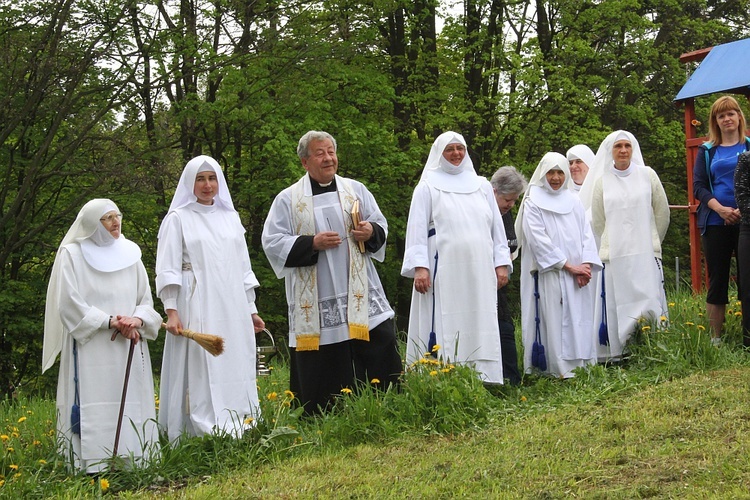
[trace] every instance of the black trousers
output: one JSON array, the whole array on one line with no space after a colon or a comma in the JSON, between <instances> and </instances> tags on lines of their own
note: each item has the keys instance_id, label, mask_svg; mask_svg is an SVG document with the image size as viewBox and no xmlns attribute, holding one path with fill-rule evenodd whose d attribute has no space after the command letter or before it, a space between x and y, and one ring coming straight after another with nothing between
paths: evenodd
<instances>
[{"instance_id":1,"label":"black trousers","mask_svg":"<svg viewBox=\"0 0 750 500\"><path fill-rule=\"evenodd\" d=\"M738 242L738 253L737 253L739 273L739 297L741 301L742 313L743 337L743 345L750 348L750 225L742 224L740 228Z\"/></svg>"},{"instance_id":2,"label":"black trousers","mask_svg":"<svg viewBox=\"0 0 750 500\"><path fill-rule=\"evenodd\" d=\"M370 330L370 340L366 341L353 339L335 344L323 345L316 351L300 351L290 348L290 389L305 410L305 414L312 415L326 410L331 406L343 388L357 389L360 384L367 385L375 379L380 381L371 385L384 390L390 385L397 385L402 371L402 362L399 354L393 321L389 319Z\"/></svg>"}]
</instances>

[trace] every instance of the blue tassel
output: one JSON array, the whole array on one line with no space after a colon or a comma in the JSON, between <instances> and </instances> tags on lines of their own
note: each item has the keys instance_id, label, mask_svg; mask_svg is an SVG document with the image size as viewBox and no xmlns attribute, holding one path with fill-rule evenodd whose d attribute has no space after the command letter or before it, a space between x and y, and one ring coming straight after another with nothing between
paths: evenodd
<instances>
[{"instance_id":1,"label":"blue tassel","mask_svg":"<svg viewBox=\"0 0 750 500\"><path fill-rule=\"evenodd\" d=\"M602 273L602 290L600 295L602 299L602 318L601 323L599 329L599 344L603 346L609 345L608 326L607 314L606 299L605 276L605 271L603 266L601 273Z\"/></svg>"},{"instance_id":2,"label":"blue tassel","mask_svg":"<svg viewBox=\"0 0 750 500\"><path fill-rule=\"evenodd\" d=\"M434 331L431 331L429 335L428 348L428 353L433 356L437 358L437 353L434 348L437 345L436 334Z\"/></svg>"},{"instance_id":3,"label":"blue tassel","mask_svg":"<svg viewBox=\"0 0 750 500\"><path fill-rule=\"evenodd\" d=\"M532 347L532 365L542 371L547 371L547 366L545 349L542 343L535 341Z\"/></svg>"},{"instance_id":4,"label":"blue tassel","mask_svg":"<svg viewBox=\"0 0 750 500\"><path fill-rule=\"evenodd\" d=\"M545 350L541 340L539 309L539 303L540 295L538 289L538 272L533 272L534 282L535 310L535 340L533 343L531 357L532 365L542 371L547 371L547 366Z\"/></svg>"}]
</instances>

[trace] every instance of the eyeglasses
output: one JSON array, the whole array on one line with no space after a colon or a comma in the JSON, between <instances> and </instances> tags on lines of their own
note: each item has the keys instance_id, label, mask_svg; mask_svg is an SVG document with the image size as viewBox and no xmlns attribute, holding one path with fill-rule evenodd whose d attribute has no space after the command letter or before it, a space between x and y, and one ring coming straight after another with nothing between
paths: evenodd
<instances>
[{"instance_id":1,"label":"eyeglasses","mask_svg":"<svg viewBox=\"0 0 750 500\"><path fill-rule=\"evenodd\" d=\"M110 213L100 219L100 221L110 224L114 222L115 218L116 219L121 221L122 215L121 213L117 213L113 214Z\"/></svg>"}]
</instances>

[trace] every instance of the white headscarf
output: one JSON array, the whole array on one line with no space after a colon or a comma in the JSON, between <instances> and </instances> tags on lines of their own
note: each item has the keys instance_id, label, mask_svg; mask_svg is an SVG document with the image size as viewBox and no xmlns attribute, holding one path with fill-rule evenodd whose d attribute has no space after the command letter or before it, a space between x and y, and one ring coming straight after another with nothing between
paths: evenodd
<instances>
[{"instance_id":1,"label":"white headscarf","mask_svg":"<svg viewBox=\"0 0 750 500\"><path fill-rule=\"evenodd\" d=\"M601 178L605 169L615 170L614 164L613 149L615 142L622 140L628 140L632 146L632 153L630 167L646 166L637 139L628 131L618 130L611 133L604 139L599 147L593 162L593 165L589 165L590 169L589 173L586 178L580 192L580 199L586 209L590 209L593 196L593 189L597 180Z\"/></svg>"},{"instance_id":2,"label":"white headscarf","mask_svg":"<svg viewBox=\"0 0 750 500\"><path fill-rule=\"evenodd\" d=\"M112 211L120 213L117 205L109 199L92 199L83 206L59 246L53 266L48 286L45 309L45 318L42 371L46 371L54 362L62 346L63 329L60 317L58 291L61 277L60 262L61 249L68 244L79 243L85 261L96 270L103 272L112 272L127 268L140 260L141 256L140 248L134 243L126 239L122 234L116 239L107 231L100 219L104 215Z\"/></svg>"},{"instance_id":3,"label":"white headscarf","mask_svg":"<svg viewBox=\"0 0 750 500\"><path fill-rule=\"evenodd\" d=\"M452 131L448 131L437 137L433 143L420 180L425 180L431 185L442 191L462 193L470 193L475 191L480 187L481 179L476 173L467 149L466 154L458 166L454 165L443 157L443 153L446 147L451 144L460 144L467 147L466 142L462 135Z\"/></svg>"},{"instance_id":4,"label":"white headscarf","mask_svg":"<svg viewBox=\"0 0 750 500\"><path fill-rule=\"evenodd\" d=\"M592 168L594 163L595 155L591 149L587 145L579 144L572 147L567 151L566 155L568 162L578 159L582 160L590 169Z\"/></svg>"},{"instance_id":5,"label":"white headscarf","mask_svg":"<svg viewBox=\"0 0 750 500\"><path fill-rule=\"evenodd\" d=\"M569 188L572 180L567 159L561 153L549 152L543 156L531 178L516 218L515 228L519 249L524 242L522 224L523 217L526 200L530 200L541 209L562 214L569 213L573 208L576 199ZM552 189L546 178L546 174L552 169L560 169L565 175L565 180L562 186L557 190Z\"/></svg>"},{"instance_id":6,"label":"white headscarf","mask_svg":"<svg viewBox=\"0 0 750 500\"><path fill-rule=\"evenodd\" d=\"M197 202L197 198L194 192L195 180L198 173L206 171L211 171L215 172L218 182L218 191L214 199L214 205L221 209L231 211L236 211L234 207L227 183L222 170L217 161L211 157L204 155L200 155L190 160L184 168L170 205L168 214L191 203ZM162 236L161 232L163 225L159 232L158 237Z\"/></svg>"}]
</instances>

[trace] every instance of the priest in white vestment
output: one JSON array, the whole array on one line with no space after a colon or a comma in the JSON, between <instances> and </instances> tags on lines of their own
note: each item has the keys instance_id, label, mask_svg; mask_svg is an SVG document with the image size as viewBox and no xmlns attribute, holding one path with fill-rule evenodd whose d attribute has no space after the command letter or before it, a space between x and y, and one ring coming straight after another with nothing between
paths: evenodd
<instances>
[{"instance_id":1,"label":"priest in white vestment","mask_svg":"<svg viewBox=\"0 0 750 500\"><path fill-rule=\"evenodd\" d=\"M522 326L524 349L524 366L527 373L532 372L532 348L536 338L544 346L546 357L546 373L562 379L575 376L574 369L596 364L596 346L594 332L594 298L589 289L597 285L591 282L594 269L601 269L601 264L591 228L580 200L567 186L572 182L566 158L558 153L551 152L544 155L532 177L517 218L516 226L521 252L521 286ZM539 328L538 336L536 330L538 322Z\"/></svg>"},{"instance_id":2,"label":"priest in white vestment","mask_svg":"<svg viewBox=\"0 0 750 500\"><path fill-rule=\"evenodd\" d=\"M599 255L604 265L603 278L597 281L600 296L604 281L604 302L607 307L597 306L596 324L607 323L608 345L598 345L598 361L618 360L622 357L627 342L638 327L639 321L664 322L668 316L663 278L661 245L669 226L670 214L666 194L658 176L653 169L645 165L638 142L632 134L626 131L615 131L607 136L598 149L592 170L585 182L580 194L584 207L590 210L595 237L599 239Z\"/></svg>"},{"instance_id":3,"label":"priest in white vestment","mask_svg":"<svg viewBox=\"0 0 750 500\"><path fill-rule=\"evenodd\" d=\"M329 409L343 389L355 389L369 385L383 390L398 383L402 368L393 322L394 316L373 263L384 259L388 225L372 194L361 182L336 175L338 164L336 140L324 131L309 131L299 140L297 153L307 174L276 196L265 222L262 237L263 248L278 278L284 278L289 309L290 388L308 415Z\"/></svg>"},{"instance_id":4,"label":"priest in white vestment","mask_svg":"<svg viewBox=\"0 0 750 500\"><path fill-rule=\"evenodd\" d=\"M44 372L54 364L57 354L61 354L56 404L58 444L61 452L73 468L92 474L106 469L112 458L130 345L135 342L117 454L128 462L146 460L153 455L158 441L152 371L147 341L157 337L162 317L154 310L148 278L141 260L140 248L121 234L121 214L117 206L109 199L94 199L84 205L59 246L47 290L42 368ZM74 423L72 407L78 407Z\"/></svg>"},{"instance_id":5,"label":"priest in white vestment","mask_svg":"<svg viewBox=\"0 0 750 500\"><path fill-rule=\"evenodd\" d=\"M407 363L414 363L427 354L437 356L447 361L472 365L486 383L503 384L503 376L496 304L498 288L506 285L512 268L508 244L500 212L490 183L476 174L463 137L455 132L445 132L434 141L420 181L414 191L407 225L405 254L401 274L414 280L408 331ZM433 344L440 347L433 353Z\"/></svg>"},{"instance_id":6,"label":"priest in white vestment","mask_svg":"<svg viewBox=\"0 0 750 500\"><path fill-rule=\"evenodd\" d=\"M191 159L184 168L169 209L159 229L156 265L156 293L163 303L168 317L166 338L161 371L159 424L172 442L182 435L195 436L216 433L238 437L260 416L256 380L256 350L255 333L266 327L255 306L255 289L260 285L252 269L245 238L245 230L235 209L221 167L213 158L204 155ZM225 339L224 353L215 358L195 342L179 334L184 329L221 336Z\"/></svg>"}]
</instances>

